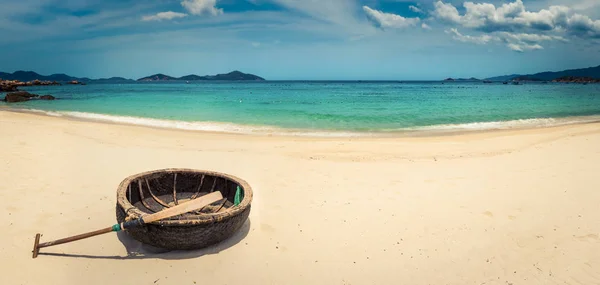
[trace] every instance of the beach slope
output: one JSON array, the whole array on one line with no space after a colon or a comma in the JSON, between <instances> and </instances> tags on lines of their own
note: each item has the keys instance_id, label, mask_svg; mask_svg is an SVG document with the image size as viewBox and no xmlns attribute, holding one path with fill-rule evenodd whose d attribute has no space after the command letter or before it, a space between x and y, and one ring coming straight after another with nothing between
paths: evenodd
<instances>
[{"instance_id":1,"label":"beach slope","mask_svg":"<svg viewBox=\"0 0 600 285\"><path fill-rule=\"evenodd\" d=\"M600 203L600 124L587 124L514 131L500 131L430 137L378 138L296 138L191 132L82 121L0 110L0 225L3 230L0 236L0 284L405 284L600 284L600 225L598 210ZM225 172L243 178L254 188L254 199L249 220L238 234L221 244L200 251L159 253L132 240L125 234L111 234L44 249L37 259L30 258L34 235L41 232L43 242L109 226L115 223L116 187L125 177L144 171L171 167L195 168Z\"/></svg>"}]
</instances>

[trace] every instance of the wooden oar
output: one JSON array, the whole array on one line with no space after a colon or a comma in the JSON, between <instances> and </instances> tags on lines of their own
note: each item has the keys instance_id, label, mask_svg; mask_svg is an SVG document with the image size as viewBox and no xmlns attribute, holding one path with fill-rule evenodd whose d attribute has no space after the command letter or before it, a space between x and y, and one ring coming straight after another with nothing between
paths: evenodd
<instances>
[{"instance_id":1,"label":"wooden oar","mask_svg":"<svg viewBox=\"0 0 600 285\"><path fill-rule=\"evenodd\" d=\"M79 240L111 232L117 232L157 221L193 211L199 210L207 205L223 199L221 192L217 191L211 193L166 209L153 214L143 216L135 220L113 225L114 226L66 238L39 244L40 234L36 234L33 251L33 258L37 257L40 248L62 244Z\"/></svg>"}]
</instances>

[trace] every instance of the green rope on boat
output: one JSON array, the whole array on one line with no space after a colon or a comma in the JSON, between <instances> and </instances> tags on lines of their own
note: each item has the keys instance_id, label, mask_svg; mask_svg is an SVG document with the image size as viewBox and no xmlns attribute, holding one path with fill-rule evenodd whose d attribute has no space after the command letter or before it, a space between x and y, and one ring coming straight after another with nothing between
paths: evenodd
<instances>
[{"instance_id":1,"label":"green rope on boat","mask_svg":"<svg viewBox=\"0 0 600 285\"><path fill-rule=\"evenodd\" d=\"M116 224L112 226L112 231L117 232L121 231L121 227L120 224Z\"/></svg>"},{"instance_id":2,"label":"green rope on boat","mask_svg":"<svg viewBox=\"0 0 600 285\"><path fill-rule=\"evenodd\" d=\"M234 206L238 206L240 204L244 197L243 196L243 192L239 186L237 186L237 187L234 199Z\"/></svg>"}]
</instances>

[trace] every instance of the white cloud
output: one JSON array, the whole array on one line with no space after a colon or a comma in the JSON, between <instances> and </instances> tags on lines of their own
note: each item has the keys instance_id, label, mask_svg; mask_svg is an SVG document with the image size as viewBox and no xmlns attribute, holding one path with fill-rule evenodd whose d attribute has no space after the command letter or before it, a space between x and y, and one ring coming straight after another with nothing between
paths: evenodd
<instances>
[{"instance_id":1,"label":"white cloud","mask_svg":"<svg viewBox=\"0 0 600 285\"><path fill-rule=\"evenodd\" d=\"M182 0L181 4L190 14L195 15L209 14L214 16L218 15L223 14L223 10L216 7L216 0Z\"/></svg>"},{"instance_id":2,"label":"white cloud","mask_svg":"<svg viewBox=\"0 0 600 285\"><path fill-rule=\"evenodd\" d=\"M568 42L565 38L558 36L554 36L534 34L525 34L527 33L514 34L506 32L497 33L499 39L505 42L508 48L514 51L521 52L527 51L540 50L544 48L539 43L546 41L557 41Z\"/></svg>"},{"instance_id":3,"label":"white cloud","mask_svg":"<svg viewBox=\"0 0 600 285\"><path fill-rule=\"evenodd\" d=\"M569 32L573 34L585 37L600 38L600 20L593 20L586 16L578 14L576 14L568 19Z\"/></svg>"},{"instance_id":4,"label":"white cloud","mask_svg":"<svg viewBox=\"0 0 600 285\"><path fill-rule=\"evenodd\" d=\"M564 6L551 6L546 9L541 9L537 12L527 11L522 0L514 0L514 2L504 4L497 7L489 3L482 3L464 2L465 13L461 15L456 7L449 3L438 1L434 4L433 14L435 18L457 25L484 33L495 39L502 41L512 50L521 52L544 49L540 42L558 41L565 42L569 41L564 37L558 35L563 34L572 35L582 38L600 38L600 20L593 20L587 16L575 13L571 8ZM448 31L456 40L481 44L489 42L489 38L465 36L452 29Z\"/></svg>"},{"instance_id":5,"label":"white cloud","mask_svg":"<svg viewBox=\"0 0 600 285\"><path fill-rule=\"evenodd\" d=\"M373 34L378 31L372 25L368 25L367 20L363 17L356 17L356 11L361 9L357 1L341 0L325 0L321 1L315 0L261 0L264 1L269 1L285 7L298 13L308 17L310 22L317 22L329 31L334 31L352 36L367 34ZM312 32L318 32L313 29Z\"/></svg>"},{"instance_id":6,"label":"white cloud","mask_svg":"<svg viewBox=\"0 0 600 285\"><path fill-rule=\"evenodd\" d=\"M413 5L411 5L410 4L409 9L412 11L416 13L422 13L422 10L420 8Z\"/></svg>"},{"instance_id":7,"label":"white cloud","mask_svg":"<svg viewBox=\"0 0 600 285\"><path fill-rule=\"evenodd\" d=\"M171 20L177 18L182 18L187 16L187 14L174 12L172 11L169 11L165 12L161 12L154 15L144 16L142 17L142 21L154 21Z\"/></svg>"},{"instance_id":8,"label":"white cloud","mask_svg":"<svg viewBox=\"0 0 600 285\"><path fill-rule=\"evenodd\" d=\"M548 9L543 9L538 12L531 12L526 10L522 0L515 0L515 2L504 4L496 8L495 5L488 3L482 3L464 2L465 11L464 15L460 15L457 9L451 4L440 1L435 3L434 15L440 19L456 24L486 32L503 31L517 31L525 29L529 29L541 31L548 31L563 25L567 22L567 14L570 8L563 6L553 6Z\"/></svg>"},{"instance_id":9,"label":"white cloud","mask_svg":"<svg viewBox=\"0 0 600 285\"><path fill-rule=\"evenodd\" d=\"M462 19L462 18L459 14L458 10L453 5L448 3L448 4L441 2L443 1L439 1L435 3L435 9L433 13L438 18L452 23L457 24L461 23Z\"/></svg>"},{"instance_id":10,"label":"white cloud","mask_svg":"<svg viewBox=\"0 0 600 285\"><path fill-rule=\"evenodd\" d=\"M269 0L271 1L288 8L310 16L313 18L322 20L328 22L343 25L352 24L356 22L356 18L352 16L354 12L358 7L354 1L342 0L328 0L324 1L310 0Z\"/></svg>"},{"instance_id":11,"label":"white cloud","mask_svg":"<svg viewBox=\"0 0 600 285\"><path fill-rule=\"evenodd\" d=\"M363 9L369 19L376 23L376 24L382 28L404 28L413 26L417 25L420 21L419 17L413 18L407 18L394 14L386 13L376 10L372 9L367 6L363 6Z\"/></svg>"},{"instance_id":12,"label":"white cloud","mask_svg":"<svg viewBox=\"0 0 600 285\"><path fill-rule=\"evenodd\" d=\"M425 23L422 23L421 26L422 28L427 30L431 30L431 27Z\"/></svg>"},{"instance_id":13,"label":"white cloud","mask_svg":"<svg viewBox=\"0 0 600 285\"><path fill-rule=\"evenodd\" d=\"M499 33L500 37L508 41L521 42L532 43L536 43L544 41L554 41L554 40L566 42L567 41L565 38L558 36L553 36L533 34L519 33L521 34L513 34L506 32L501 32L503 33Z\"/></svg>"},{"instance_id":14,"label":"white cloud","mask_svg":"<svg viewBox=\"0 0 600 285\"><path fill-rule=\"evenodd\" d=\"M522 44L514 43L510 43L507 45L511 50L515 51L520 52L535 50L540 50L544 48L541 45L537 44L530 44L520 43Z\"/></svg>"},{"instance_id":15,"label":"white cloud","mask_svg":"<svg viewBox=\"0 0 600 285\"><path fill-rule=\"evenodd\" d=\"M464 35L459 32L456 28L451 28L450 30L446 30L445 32L452 35L455 40L467 43L473 43L481 45L487 44L489 42L494 39L493 37L488 35L476 36Z\"/></svg>"}]
</instances>

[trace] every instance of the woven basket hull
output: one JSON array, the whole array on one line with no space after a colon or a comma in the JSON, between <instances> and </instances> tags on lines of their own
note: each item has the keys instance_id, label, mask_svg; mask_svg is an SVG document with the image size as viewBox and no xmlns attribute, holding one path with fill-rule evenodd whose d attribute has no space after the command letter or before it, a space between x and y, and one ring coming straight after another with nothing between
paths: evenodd
<instances>
[{"instance_id":1,"label":"woven basket hull","mask_svg":"<svg viewBox=\"0 0 600 285\"><path fill-rule=\"evenodd\" d=\"M199 215L194 213L190 213L145 225L142 227L130 229L126 231L132 238L146 244L165 249L178 250L200 249L221 242L235 234L243 225L248 218L251 209L252 191L249 185L244 181L236 177L219 173L186 169L167 169L143 173L126 178L121 184L117 192L116 218L119 223L136 219L144 215L159 211L167 207L160 203L172 206L176 199L181 200L188 199L214 191L220 191L227 200L224 204L223 209L217 213ZM238 187L243 190L243 199L239 205L233 205L235 192Z\"/></svg>"},{"instance_id":2,"label":"woven basket hull","mask_svg":"<svg viewBox=\"0 0 600 285\"><path fill-rule=\"evenodd\" d=\"M235 234L242 226L248 217L250 212L250 207L247 207L242 213L217 223L196 225L164 226L149 224L142 227L129 230L127 232L131 237L140 242L157 247L174 250L183 250L200 249L223 241ZM117 221L120 223L125 220L125 211L121 208L117 206Z\"/></svg>"}]
</instances>

